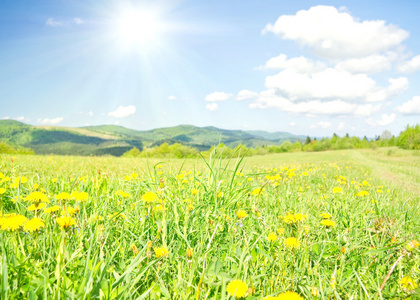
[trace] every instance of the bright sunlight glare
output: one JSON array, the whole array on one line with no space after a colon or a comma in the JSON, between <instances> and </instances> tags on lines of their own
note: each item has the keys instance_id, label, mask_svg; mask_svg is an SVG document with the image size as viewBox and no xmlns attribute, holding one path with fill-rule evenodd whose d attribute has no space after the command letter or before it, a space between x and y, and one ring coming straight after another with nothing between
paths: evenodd
<instances>
[{"instance_id":1,"label":"bright sunlight glare","mask_svg":"<svg viewBox=\"0 0 420 300\"><path fill-rule=\"evenodd\" d=\"M126 46L132 46L141 45L152 42L159 34L159 22L156 15L149 11L130 11L121 15L117 23L117 33L119 37Z\"/></svg>"}]
</instances>

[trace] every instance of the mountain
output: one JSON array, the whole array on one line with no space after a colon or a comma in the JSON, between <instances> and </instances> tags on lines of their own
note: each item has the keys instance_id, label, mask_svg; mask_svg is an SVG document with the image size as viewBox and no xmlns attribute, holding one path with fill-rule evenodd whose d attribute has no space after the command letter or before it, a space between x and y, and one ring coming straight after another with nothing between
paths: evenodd
<instances>
[{"instance_id":1,"label":"mountain","mask_svg":"<svg viewBox=\"0 0 420 300\"><path fill-rule=\"evenodd\" d=\"M241 144L251 147L267 145L278 145L287 140L291 141L304 140L305 136L298 136L285 132L277 132L230 130L226 130L213 127L198 127L190 125L182 125L145 131L140 131L115 125L107 125L78 127L34 126L12 120L0 120L0 141L6 142L14 146L21 146L31 148L38 154L83 155L110 155L119 156L134 147L143 148L162 144L166 142L170 144L179 143L197 148L201 151L208 150L211 146L222 143L230 147L234 147Z\"/></svg>"}]
</instances>

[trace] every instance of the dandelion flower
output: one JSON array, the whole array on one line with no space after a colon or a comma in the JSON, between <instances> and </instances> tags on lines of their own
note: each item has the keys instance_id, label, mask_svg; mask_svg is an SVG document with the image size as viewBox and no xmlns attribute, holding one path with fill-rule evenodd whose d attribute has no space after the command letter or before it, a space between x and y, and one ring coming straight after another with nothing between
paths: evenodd
<instances>
[{"instance_id":1,"label":"dandelion flower","mask_svg":"<svg viewBox=\"0 0 420 300\"><path fill-rule=\"evenodd\" d=\"M76 201L81 201L79 202L87 200L89 197L88 193L84 192L73 191L71 195Z\"/></svg>"},{"instance_id":2,"label":"dandelion flower","mask_svg":"<svg viewBox=\"0 0 420 300\"><path fill-rule=\"evenodd\" d=\"M403 288L410 291L416 289L418 285L416 283L412 278L408 277L402 277L398 282Z\"/></svg>"},{"instance_id":3,"label":"dandelion flower","mask_svg":"<svg viewBox=\"0 0 420 300\"><path fill-rule=\"evenodd\" d=\"M60 210L60 206L51 206L53 207L49 207L44 210L44 213L49 214L50 214L59 210Z\"/></svg>"},{"instance_id":4,"label":"dandelion flower","mask_svg":"<svg viewBox=\"0 0 420 300\"><path fill-rule=\"evenodd\" d=\"M67 207L61 211L61 215L65 215L74 216L77 212L77 210L75 208L71 207Z\"/></svg>"},{"instance_id":5,"label":"dandelion flower","mask_svg":"<svg viewBox=\"0 0 420 300\"><path fill-rule=\"evenodd\" d=\"M284 242L287 247L291 249L296 248L298 248L300 244L299 240L297 238L291 237L286 239L285 238Z\"/></svg>"},{"instance_id":6,"label":"dandelion flower","mask_svg":"<svg viewBox=\"0 0 420 300\"><path fill-rule=\"evenodd\" d=\"M63 201L67 200L71 200L74 199L73 196L66 192L62 192L55 196L56 199L59 200Z\"/></svg>"},{"instance_id":7,"label":"dandelion flower","mask_svg":"<svg viewBox=\"0 0 420 300\"><path fill-rule=\"evenodd\" d=\"M259 188L257 188L252 191L251 194L257 196L261 194L263 190L263 188L261 187Z\"/></svg>"},{"instance_id":8,"label":"dandelion flower","mask_svg":"<svg viewBox=\"0 0 420 300\"><path fill-rule=\"evenodd\" d=\"M289 291L282 293L277 296L277 299L280 300L299 300L303 299L300 295L295 292Z\"/></svg>"},{"instance_id":9,"label":"dandelion flower","mask_svg":"<svg viewBox=\"0 0 420 300\"><path fill-rule=\"evenodd\" d=\"M138 254L139 252L139 251L136 245L134 244L132 244L131 249L132 247L133 254Z\"/></svg>"},{"instance_id":10,"label":"dandelion flower","mask_svg":"<svg viewBox=\"0 0 420 300\"><path fill-rule=\"evenodd\" d=\"M327 219L331 218L331 215L327 213L324 213L320 214L320 217L324 219Z\"/></svg>"},{"instance_id":11,"label":"dandelion flower","mask_svg":"<svg viewBox=\"0 0 420 300\"><path fill-rule=\"evenodd\" d=\"M240 280L232 280L227 286L227 291L231 296L235 296L235 298L241 298L245 296L248 290L248 287L246 283Z\"/></svg>"},{"instance_id":12,"label":"dandelion flower","mask_svg":"<svg viewBox=\"0 0 420 300\"><path fill-rule=\"evenodd\" d=\"M47 206L46 205L45 203L35 203L31 205L27 208L27 211L34 211L42 209Z\"/></svg>"},{"instance_id":13,"label":"dandelion flower","mask_svg":"<svg viewBox=\"0 0 420 300\"><path fill-rule=\"evenodd\" d=\"M4 194L6 191L6 189L4 188L0 188L0 195Z\"/></svg>"},{"instance_id":14,"label":"dandelion flower","mask_svg":"<svg viewBox=\"0 0 420 300\"><path fill-rule=\"evenodd\" d=\"M191 259L193 257L193 253L191 248L188 248L186 252L186 255L188 259Z\"/></svg>"},{"instance_id":15,"label":"dandelion flower","mask_svg":"<svg viewBox=\"0 0 420 300\"><path fill-rule=\"evenodd\" d=\"M158 200L158 197L156 193L152 192L147 192L142 196L142 200L147 203L151 203Z\"/></svg>"},{"instance_id":16,"label":"dandelion flower","mask_svg":"<svg viewBox=\"0 0 420 300\"><path fill-rule=\"evenodd\" d=\"M285 231L284 228L279 228L277 231L277 232L279 236L283 235Z\"/></svg>"},{"instance_id":17,"label":"dandelion flower","mask_svg":"<svg viewBox=\"0 0 420 300\"><path fill-rule=\"evenodd\" d=\"M268 235L267 239L269 242L273 242L277 240L277 237L275 233L273 232L272 232Z\"/></svg>"},{"instance_id":18,"label":"dandelion flower","mask_svg":"<svg viewBox=\"0 0 420 300\"><path fill-rule=\"evenodd\" d=\"M241 210L240 209L237 213L237 217L240 219L247 217L247 213L245 211Z\"/></svg>"},{"instance_id":19,"label":"dandelion flower","mask_svg":"<svg viewBox=\"0 0 420 300\"><path fill-rule=\"evenodd\" d=\"M117 196L121 196L123 198L129 198L130 196L131 195L121 190L119 190L115 193Z\"/></svg>"},{"instance_id":20,"label":"dandelion flower","mask_svg":"<svg viewBox=\"0 0 420 300\"><path fill-rule=\"evenodd\" d=\"M199 192L197 189L193 188L191 192L193 196L194 195L197 195Z\"/></svg>"},{"instance_id":21,"label":"dandelion flower","mask_svg":"<svg viewBox=\"0 0 420 300\"><path fill-rule=\"evenodd\" d=\"M366 191L363 190L356 194L357 197L361 197L369 195L370 194Z\"/></svg>"},{"instance_id":22,"label":"dandelion flower","mask_svg":"<svg viewBox=\"0 0 420 300\"><path fill-rule=\"evenodd\" d=\"M24 226L24 230L27 231L31 232L40 230L41 228L45 227L44 221L40 218L32 218L34 219L30 219Z\"/></svg>"},{"instance_id":23,"label":"dandelion flower","mask_svg":"<svg viewBox=\"0 0 420 300\"><path fill-rule=\"evenodd\" d=\"M334 221L330 220L323 220L322 219L321 224L327 227L332 227L336 225L336 223Z\"/></svg>"},{"instance_id":24,"label":"dandelion flower","mask_svg":"<svg viewBox=\"0 0 420 300\"><path fill-rule=\"evenodd\" d=\"M36 191L31 193L23 200L28 201L35 203L38 203L43 202L47 203L51 202L48 199L47 195L41 192Z\"/></svg>"},{"instance_id":25,"label":"dandelion flower","mask_svg":"<svg viewBox=\"0 0 420 300\"><path fill-rule=\"evenodd\" d=\"M302 221L306 219L307 217L307 215L300 213L298 213L294 215L294 218L296 222Z\"/></svg>"},{"instance_id":26,"label":"dandelion flower","mask_svg":"<svg viewBox=\"0 0 420 300\"><path fill-rule=\"evenodd\" d=\"M154 248L154 251L157 258L160 258L168 254L169 254L169 252L166 248L162 247L158 248Z\"/></svg>"},{"instance_id":27,"label":"dandelion flower","mask_svg":"<svg viewBox=\"0 0 420 300\"><path fill-rule=\"evenodd\" d=\"M76 224L75 219L67 216L62 216L64 217L59 217L55 219L57 223L62 229L66 229Z\"/></svg>"},{"instance_id":28,"label":"dandelion flower","mask_svg":"<svg viewBox=\"0 0 420 300\"><path fill-rule=\"evenodd\" d=\"M340 187L336 187L333 189L333 193L341 193L342 192L342 188Z\"/></svg>"},{"instance_id":29,"label":"dandelion flower","mask_svg":"<svg viewBox=\"0 0 420 300\"><path fill-rule=\"evenodd\" d=\"M311 287L311 295L315 297L318 297L320 293L319 294L319 290L315 287Z\"/></svg>"},{"instance_id":30,"label":"dandelion flower","mask_svg":"<svg viewBox=\"0 0 420 300\"><path fill-rule=\"evenodd\" d=\"M0 221L1 229L4 230L13 231L18 230L21 226L25 225L24 224L27 220L28 219L24 216L13 213L14 214L5 215L5 217L1 218L1 223Z\"/></svg>"}]
</instances>

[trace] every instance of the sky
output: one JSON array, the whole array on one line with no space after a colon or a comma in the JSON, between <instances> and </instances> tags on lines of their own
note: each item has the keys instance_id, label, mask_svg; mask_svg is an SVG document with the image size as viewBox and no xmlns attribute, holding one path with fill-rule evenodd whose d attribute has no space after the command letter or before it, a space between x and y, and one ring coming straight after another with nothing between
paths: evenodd
<instances>
[{"instance_id":1,"label":"sky","mask_svg":"<svg viewBox=\"0 0 420 300\"><path fill-rule=\"evenodd\" d=\"M344 135L373 137L387 130L396 136L409 125L420 124L420 23L418 16L420 1L356 0L349 1L217 0L156 0L152 1L104 0L1 0L0 8L0 119L15 119L29 124L77 127L95 125L112 124L142 130L188 124L199 126L214 126L225 129L283 131L301 135L320 136Z\"/></svg>"}]
</instances>

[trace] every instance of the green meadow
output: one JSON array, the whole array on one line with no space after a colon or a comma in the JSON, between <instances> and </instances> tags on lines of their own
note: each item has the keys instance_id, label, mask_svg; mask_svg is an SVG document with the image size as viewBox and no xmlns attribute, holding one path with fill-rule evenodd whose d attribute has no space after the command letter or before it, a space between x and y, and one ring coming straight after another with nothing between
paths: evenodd
<instances>
[{"instance_id":1,"label":"green meadow","mask_svg":"<svg viewBox=\"0 0 420 300\"><path fill-rule=\"evenodd\" d=\"M0 155L0 197L1 201L0 234L0 299L307 299L417 299L419 291L420 266L420 151L389 148L273 154L262 156L222 158L224 153L213 152L208 158L178 159L11 155Z\"/></svg>"}]
</instances>

